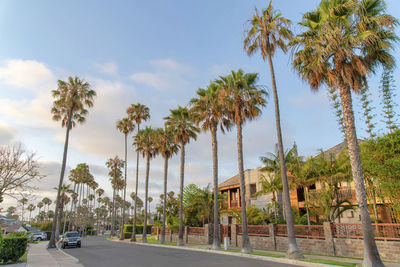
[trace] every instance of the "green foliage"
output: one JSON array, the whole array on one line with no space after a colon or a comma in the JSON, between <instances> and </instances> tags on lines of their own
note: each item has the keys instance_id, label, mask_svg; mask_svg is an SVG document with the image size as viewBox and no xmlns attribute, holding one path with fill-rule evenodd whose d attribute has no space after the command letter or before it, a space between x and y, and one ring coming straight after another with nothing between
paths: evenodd
<instances>
[{"instance_id":1,"label":"green foliage","mask_svg":"<svg viewBox=\"0 0 400 267\"><path fill-rule=\"evenodd\" d=\"M269 218L269 216L255 206L250 206L246 208L247 219L247 223L250 225L260 225L265 224L268 222Z\"/></svg>"},{"instance_id":2,"label":"green foliage","mask_svg":"<svg viewBox=\"0 0 400 267\"><path fill-rule=\"evenodd\" d=\"M0 251L0 258L3 262L4 263L13 262L17 262L24 254L26 250L27 246L28 238L25 236L21 237L15 236L8 236L3 239L2 244L2 248Z\"/></svg>"},{"instance_id":3,"label":"green foliage","mask_svg":"<svg viewBox=\"0 0 400 267\"><path fill-rule=\"evenodd\" d=\"M388 130L390 133L397 129L396 120L395 116L396 116L395 110L394 109L396 105L395 104L393 99L396 96L394 92L394 87L393 70L389 69L385 69L382 75L381 82L381 90L382 98L383 110L386 126Z\"/></svg>"},{"instance_id":4,"label":"green foliage","mask_svg":"<svg viewBox=\"0 0 400 267\"><path fill-rule=\"evenodd\" d=\"M41 231L51 231L52 229L52 221L48 222L46 222L41 225L40 228Z\"/></svg>"},{"instance_id":5,"label":"green foliage","mask_svg":"<svg viewBox=\"0 0 400 267\"><path fill-rule=\"evenodd\" d=\"M132 234L133 226L132 224L125 224L124 227L124 238L127 239L131 238ZM136 234L142 234L143 232L143 225L136 225ZM150 234L152 229L153 225L147 225L147 234ZM120 231L121 233L121 228Z\"/></svg>"}]
</instances>

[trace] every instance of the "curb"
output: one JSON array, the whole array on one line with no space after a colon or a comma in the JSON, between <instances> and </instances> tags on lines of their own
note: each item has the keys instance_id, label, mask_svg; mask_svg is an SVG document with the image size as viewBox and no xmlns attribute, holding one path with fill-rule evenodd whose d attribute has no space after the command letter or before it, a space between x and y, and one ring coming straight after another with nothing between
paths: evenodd
<instances>
[{"instance_id":1,"label":"curb","mask_svg":"<svg viewBox=\"0 0 400 267\"><path fill-rule=\"evenodd\" d=\"M83 265L77 258L63 251L64 250L59 247L59 243L57 243L56 246L58 251L59 251L68 256L78 263L82 265Z\"/></svg>"},{"instance_id":2,"label":"curb","mask_svg":"<svg viewBox=\"0 0 400 267\"><path fill-rule=\"evenodd\" d=\"M108 241L116 242L132 244L147 246L160 247L165 248L178 249L191 251L211 253L212 254L217 254L234 256L238 257L256 259L266 261L282 263L296 265L300 266L319 267L337 267L337 266L325 264L306 262L292 259L282 258L277 258L265 256L254 255L238 252L233 252L217 251L209 249L209 250L197 248L182 247L157 244L153 244L136 242L128 242L117 240L110 240Z\"/></svg>"}]
</instances>

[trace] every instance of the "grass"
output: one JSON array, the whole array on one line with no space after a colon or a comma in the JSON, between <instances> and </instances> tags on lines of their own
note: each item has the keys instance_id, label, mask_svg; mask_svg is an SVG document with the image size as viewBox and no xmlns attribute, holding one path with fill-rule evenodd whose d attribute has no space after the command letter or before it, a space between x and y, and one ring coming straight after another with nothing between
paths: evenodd
<instances>
[{"instance_id":1,"label":"grass","mask_svg":"<svg viewBox=\"0 0 400 267\"><path fill-rule=\"evenodd\" d=\"M5 265L18 263L22 263L27 262L27 257L28 253L26 250L25 253L15 262L10 262L6 264L5 264L1 261L0 260L0 265Z\"/></svg>"},{"instance_id":2,"label":"grass","mask_svg":"<svg viewBox=\"0 0 400 267\"><path fill-rule=\"evenodd\" d=\"M316 263L326 264L339 266L354 267L356 266L356 263L343 262L331 260L321 259L304 259L300 261L302 261Z\"/></svg>"},{"instance_id":3,"label":"grass","mask_svg":"<svg viewBox=\"0 0 400 267\"><path fill-rule=\"evenodd\" d=\"M238 249L227 249L229 250L222 249L218 249L219 251L234 252L240 252L240 250Z\"/></svg>"}]
</instances>

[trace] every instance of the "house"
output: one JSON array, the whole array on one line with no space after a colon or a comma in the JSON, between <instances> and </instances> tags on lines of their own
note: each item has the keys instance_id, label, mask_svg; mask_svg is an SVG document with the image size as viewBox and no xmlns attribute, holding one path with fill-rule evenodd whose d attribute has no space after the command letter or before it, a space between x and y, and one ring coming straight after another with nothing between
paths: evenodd
<instances>
[{"instance_id":1,"label":"house","mask_svg":"<svg viewBox=\"0 0 400 267\"><path fill-rule=\"evenodd\" d=\"M272 194L265 194L257 196L255 194L262 189L262 185L260 181L260 176L263 175L266 177L268 176L268 172L263 172L258 168L256 169L248 169L244 171L245 185L246 197L245 195L246 202L246 206L248 207L253 205L260 209L265 208L267 204L272 203ZM241 207L240 182L240 175L236 175L219 184L218 189L219 187L220 194L227 194L223 203L223 207L227 210L232 210L241 211ZM221 224L229 224L236 223L236 219L234 217L227 214L221 214Z\"/></svg>"},{"instance_id":2,"label":"house","mask_svg":"<svg viewBox=\"0 0 400 267\"><path fill-rule=\"evenodd\" d=\"M0 224L9 225L18 225L19 223L20 222L12 218L0 215Z\"/></svg>"},{"instance_id":3,"label":"house","mask_svg":"<svg viewBox=\"0 0 400 267\"><path fill-rule=\"evenodd\" d=\"M4 229L5 234L20 232L26 233L29 231L22 226L18 225L11 225Z\"/></svg>"}]
</instances>

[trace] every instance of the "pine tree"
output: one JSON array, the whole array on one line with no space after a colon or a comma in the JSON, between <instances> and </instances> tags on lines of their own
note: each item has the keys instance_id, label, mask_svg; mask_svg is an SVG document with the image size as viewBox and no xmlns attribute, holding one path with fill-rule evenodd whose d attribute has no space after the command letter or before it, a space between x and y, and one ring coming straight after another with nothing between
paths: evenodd
<instances>
[{"instance_id":1,"label":"pine tree","mask_svg":"<svg viewBox=\"0 0 400 267\"><path fill-rule=\"evenodd\" d=\"M383 104L383 116L385 119L386 126L389 131L391 135L393 131L397 129L396 120L396 114L394 110L394 108L396 105L393 100L396 95L394 92L395 89L394 84L393 72L392 69L385 69L382 75L381 82L382 106Z\"/></svg>"},{"instance_id":2,"label":"pine tree","mask_svg":"<svg viewBox=\"0 0 400 267\"><path fill-rule=\"evenodd\" d=\"M345 126L344 121L343 112L339 96L337 90L337 88L333 88L328 91L329 100L331 101L331 102L333 110L334 110L338 125L343 135L344 141L346 141Z\"/></svg>"},{"instance_id":3,"label":"pine tree","mask_svg":"<svg viewBox=\"0 0 400 267\"><path fill-rule=\"evenodd\" d=\"M368 85L366 83L365 85L360 92L361 97L360 99L363 111L362 113L363 117L365 123L367 128L366 131L369 135L369 136L372 140L376 135L374 130L375 126L375 122L373 121L374 115L372 112L374 108L372 107L371 106L371 102L370 98L371 94L370 94Z\"/></svg>"}]
</instances>

